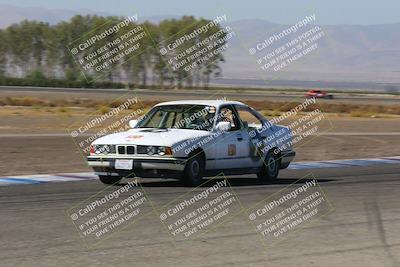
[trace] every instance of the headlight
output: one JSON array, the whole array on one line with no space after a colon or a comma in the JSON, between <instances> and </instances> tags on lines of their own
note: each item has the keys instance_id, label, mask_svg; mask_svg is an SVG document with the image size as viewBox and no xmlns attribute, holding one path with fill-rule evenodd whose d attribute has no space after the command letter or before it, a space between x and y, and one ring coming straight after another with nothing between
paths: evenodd
<instances>
[{"instance_id":1,"label":"headlight","mask_svg":"<svg viewBox=\"0 0 400 267\"><path fill-rule=\"evenodd\" d=\"M172 152L172 148L170 147L158 147L158 154L161 155L170 155L174 154Z\"/></svg>"},{"instance_id":2,"label":"headlight","mask_svg":"<svg viewBox=\"0 0 400 267\"><path fill-rule=\"evenodd\" d=\"M109 145L96 145L95 148L95 154L107 154L111 152L111 149Z\"/></svg>"},{"instance_id":3,"label":"headlight","mask_svg":"<svg viewBox=\"0 0 400 267\"><path fill-rule=\"evenodd\" d=\"M156 152L156 148L152 146L148 146L147 149L147 154L150 155L154 155Z\"/></svg>"},{"instance_id":4,"label":"headlight","mask_svg":"<svg viewBox=\"0 0 400 267\"><path fill-rule=\"evenodd\" d=\"M166 148L164 147L158 147L158 154L161 155L165 155Z\"/></svg>"},{"instance_id":5,"label":"headlight","mask_svg":"<svg viewBox=\"0 0 400 267\"><path fill-rule=\"evenodd\" d=\"M155 146L146 146L138 145L137 148L137 154L156 155L164 156L165 155L172 155L172 149L171 147Z\"/></svg>"}]
</instances>

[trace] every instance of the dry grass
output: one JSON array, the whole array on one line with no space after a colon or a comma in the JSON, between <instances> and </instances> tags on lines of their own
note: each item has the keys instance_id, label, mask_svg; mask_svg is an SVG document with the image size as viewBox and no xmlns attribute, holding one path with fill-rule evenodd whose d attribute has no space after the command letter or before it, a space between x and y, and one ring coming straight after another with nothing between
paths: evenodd
<instances>
[{"instance_id":1,"label":"dry grass","mask_svg":"<svg viewBox=\"0 0 400 267\"><path fill-rule=\"evenodd\" d=\"M338 103L322 103L320 104L313 104L306 107L305 111L311 111L320 108L323 112L328 113L341 113L348 114L355 117L368 117L379 116L379 114L387 114L400 115L400 105L380 105L366 104L366 105ZM271 114L273 116L281 112L285 112L290 110L296 106L300 104L300 102L292 102L284 104L278 102L258 101L252 101L242 101L258 110L262 110L265 115Z\"/></svg>"},{"instance_id":2,"label":"dry grass","mask_svg":"<svg viewBox=\"0 0 400 267\"><path fill-rule=\"evenodd\" d=\"M101 114L107 114L105 113L109 112L110 108L107 106L102 105L98 107L98 112Z\"/></svg>"},{"instance_id":3,"label":"dry grass","mask_svg":"<svg viewBox=\"0 0 400 267\"><path fill-rule=\"evenodd\" d=\"M63 113L68 113L68 109L64 107L61 107L57 109L58 112Z\"/></svg>"},{"instance_id":4,"label":"dry grass","mask_svg":"<svg viewBox=\"0 0 400 267\"><path fill-rule=\"evenodd\" d=\"M108 101L94 100L86 98L72 99L52 99L50 100L40 99L36 97L30 97L0 97L0 106L18 106L41 107L39 108L48 107L79 107L92 108L103 109L107 108L110 109L115 108L123 104L127 100L121 99L115 100L111 102ZM158 101L147 101L145 102L141 102L141 104L146 106L151 105L158 103ZM132 106L129 108L138 108Z\"/></svg>"},{"instance_id":5,"label":"dry grass","mask_svg":"<svg viewBox=\"0 0 400 267\"><path fill-rule=\"evenodd\" d=\"M46 100L33 97L0 97L0 106L21 106L38 108L46 108L47 113L52 111L51 107L64 108L73 107L92 108L96 109L99 113L103 114L107 112L111 109L119 106L124 103L125 99L120 99L110 102L102 100L94 100L86 98L72 99L58 99ZM332 113L347 114L353 117L377 117L384 114L400 115L400 105L379 105L369 104L361 105L357 104L335 103L323 103L319 104L309 105L305 111L311 111L320 108L326 113ZM277 102L247 100L249 101L242 101L258 110L262 111L265 116L278 116L282 113L290 110L301 103L299 102L291 102L287 103ZM141 101L137 104L130 107L131 109L135 109L139 107L143 109L147 109L160 101Z\"/></svg>"}]
</instances>

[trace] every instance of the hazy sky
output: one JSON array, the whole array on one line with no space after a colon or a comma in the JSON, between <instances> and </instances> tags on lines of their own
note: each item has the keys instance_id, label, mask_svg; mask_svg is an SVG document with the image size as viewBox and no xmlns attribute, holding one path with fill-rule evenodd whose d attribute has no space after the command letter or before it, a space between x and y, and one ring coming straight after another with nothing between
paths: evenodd
<instances>
[{"instance_id":1,"label":"hazy sky","mask_svg":"<svg viewBox=\"0 0 400 267\"><path fill-rule=\"evenodd\" d=\"M68 9L72 10L81 9L89 9L94 11L105 12L117 15L125 15L137 13L142 17L157 15L189 15L202 16L208 18L212 17L222 12L230 15L233 20L244 19L264 19L272 22L289 24L297 22L299 18L315 13L317 17L317 21L322 24L376 24L400 22L400 0L330 0L276 0L272 1L268 0L201 0L197 1L181 0L73 0L0 0L0 4L7 4L25 7L32 6L53 9Z\"/></svg>"}]
</instances>

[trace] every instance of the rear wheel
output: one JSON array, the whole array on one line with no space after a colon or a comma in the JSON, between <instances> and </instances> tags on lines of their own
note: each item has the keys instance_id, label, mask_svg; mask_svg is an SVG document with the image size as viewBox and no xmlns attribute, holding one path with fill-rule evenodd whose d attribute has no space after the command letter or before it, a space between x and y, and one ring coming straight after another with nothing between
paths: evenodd
<instances>
[{"instance_id":1,"label":"rear wheel","mask_svg":"<svg viewBox=\"0 0 400 267\"><path fill-rule=\"evenodd\" d=\"M119 181L123 178L119 176L110 176L100 175L99 178L102 183L107 184L115 184L119 183Z\"/></svg>"},{"instance_id":2,"label":"rear wheel","mask_svg":"<svg viewBox=\"0 0 400 267\"><path fill-rule=\"evenodd\" d=\"M191 186L197 186L201 184L204 173L205 163L203 158L201 154L199 152L198 154L189 158L186 163L183 175L183 181L187 184Z\"/></svg>"},{"instance_id":3,"label":"rear wheel","mask_svg":"<svg viewBox=\"0 0 400 267\"><path fill-rule=\"evenodd\" d=\"M260 180L265 181L272 181L276 179L278 177L280 166L278 155L276 154L271 150L267 154L264 162L262 167L260 171L257 175Z\"/></svg>"}]
</instances>

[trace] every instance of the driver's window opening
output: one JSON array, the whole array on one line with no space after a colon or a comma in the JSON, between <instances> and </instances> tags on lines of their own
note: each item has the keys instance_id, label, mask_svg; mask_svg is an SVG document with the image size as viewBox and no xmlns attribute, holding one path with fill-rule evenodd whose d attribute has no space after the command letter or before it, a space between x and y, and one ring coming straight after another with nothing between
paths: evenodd
<instances>
[{"instance_id":1,"label":"driver's window opening","mask_svg":"<svg viewBox=\"0 0 400 267\"><path fill-rule=\"evenodd\" d=\"M248 108L240 106L237 106L237 111L242 122L245 128L252 129L258 129L258 130L262 129L263 125L262 124L262 120L252 113Z\"/></svg>"},{"instance_id":2,"label":"driver's window opening","mask_svg":"<svg viewBox=\"0 0 400 267\"><path fill-rule=\"evenodd\" d=\"M229 122L230 124L230 131L239 130L240 128L240 123L237 117L234 112L232 107L228 106L229 107L222 107L220 110L218 117L217 123L220 122Z\"/></svg>"}]
</instances>

